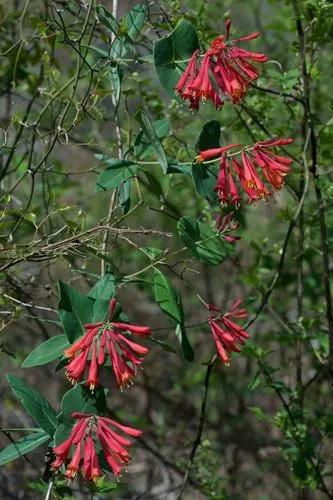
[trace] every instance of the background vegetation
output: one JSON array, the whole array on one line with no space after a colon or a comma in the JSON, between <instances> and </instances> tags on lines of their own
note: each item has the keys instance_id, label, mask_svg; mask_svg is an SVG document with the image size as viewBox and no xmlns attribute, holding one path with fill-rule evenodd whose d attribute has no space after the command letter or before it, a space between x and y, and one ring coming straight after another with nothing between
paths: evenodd
<instances>
[{"instance_id":1,"label":"background vegetation","mask_svg":"<svg viewBox=\"0 0 333 500\"><path fill-rule=\"evenodd\" d=\"M4 374L13 373L41 391L58 411L62 394L70 387L52 364L26 370L20 366L33 347L61 332L57 313L58 279L86 293L106 271L118 278L118 298L132 322L151 325L155 338L177 350L176 354L154 343L135 386L121 393L112 392L112 410L121 418L145 431L137 443L132 464L114 493L100 491L95 498L176 499L202 420L202 402L207 395L204 430L194 458L183 498L252 499L310 499L333 498L332 461L333 412L332 391L333 327L329 256L333 236L332 145L332 2L326 0L276 1L146 1L147 16L139 33L131 33L124 17L138 2L15 0L0 2L0 99L0 168L1 190L0 238L1 296L1 446L23 437L21 429L35 427L11 391ZM216 267L196 261L190 252L175 253L183 247L176 228L178 218L189 215L211 226L221 207L201 195L190 174L199 132L211 120L219 121L222 144L237 142L248 144L271 137L293 137L296 141L289 151L295 160L285 188L269 202L244 206L235 214L241 225L237 232L242 237L231 256ZM231 15L234 33L241 35L257 29L263 35L250 46L271 58L243 103L235 107L227 103L221 112L206 104L195 114L167 94L157 78L152 59L153 42L172 31L181 17L193 23L203 47L224 30L224 19ZM226 310L240 296L254 320L249 330L252 339L227 369L217 362L211 370L207 389L207 363L215 352L206 321L207 315L196 294ZM1 498L26 499L44 498L48 484L40 478L45 469L46 444L0 469ZM173 322L163 315L155 299L152 284L152 266L158 266L182 295L187 334L195 352L195 361L189 364L179 353ZM138 170L128 183L124 168L105 190L95 191L96 180L106 167L100 157L137 159ZM154 151L140 132L137 110L144 110L157 129L170 163L168 174L164 175ZM117 35L98 16L97 4L106 6L118 19ZM74 482L72 492L75 498L90 498L86 487ZM65 482L52 491L54 496L70 496ZM183 173L173 167L175 160L184 164ZM112 232L104 228L110 224L119 229Z\"/></svg>"}]
</instances>

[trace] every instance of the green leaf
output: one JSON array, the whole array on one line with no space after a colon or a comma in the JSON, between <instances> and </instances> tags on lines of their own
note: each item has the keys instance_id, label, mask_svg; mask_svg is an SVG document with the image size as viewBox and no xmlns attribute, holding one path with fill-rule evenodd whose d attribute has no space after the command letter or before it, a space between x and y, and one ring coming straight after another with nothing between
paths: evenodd
<instances>
[{"instance_id":1,"label":"green leaf","mask_svg":"<svg viewBox=\"0 0 333 500\"><path fill-rule=\"evenodd\" d=\"M187 64L187 61L191 56L199 47L198 37L195 29L191 22L181 19L173 31L166 37L155 41L153 50L154 54L154 62L157 75L162 85L171 97L176 98L174 89Z\"/></svg>"},{"instance_id":2,"label":"green leaf","mask_svg":"<svg viewBox=\"0 0 333 500\"><path fill-rule=\"evenodd\" d=\"M106 480L105 477L101 477L103 478L99 478L92 484L94 485L89 485L89 490L90 492L103 493L113 492L118 489L119 489L119 483L117 483L110 481Z\"/></svg>"},{"instance_id":3,"label":"green leaf","mask_svg":"<svg viewBox=\"0 0 333 500\"><path fill-rule=\"evenodd\" d=\"M133 165L125 168L111 166L104 170L99 176L96 183L96 192L117 188L121 186L136 175L138 166L137 165Z\"/></svg>"},{"instance_id":4,"label":"green leaf","mask_svg":"<svg viewBox=\"0 0 333 500\"><path fill-rule=\"evenodd\" d=\"M168 159L168 169L167 173L169 174L176 173L181 173L187 175L192 175L192 168L189 164L185 163L178 162L177 160L173 159Z\"/></svg>"},{"instance_id":5,"label":"green leaf","mask_svg":"<svg viewBox=\"0 0 333 500\"><path fill-rule=\"evenodd\" d=\"M117 35L119 28L119 24L110 11L103 6L99 4L96 8L96 10L97 16L100 22L109 30L116 35Z\"/></svg>"},{"instance_id":6,"label":"green leaf","mask_svg":"<svg viewBox=\"0 0 333 500\"><path fill-rule=\"evenodd\" d=\"M218 201L217 193L214 191L216 184L219 167L215 164L209 166L197 163L192 165L191 170L194 183L198 194L206 199L210 202L213 203ZM206 149L220 147L220 122L213 120L204 125L197 138L195 144L195 148L196 152L202 151Z\"/></svg>"},{"instance_id":7,"label":"green leaf","mask_svg":"<svg viewBox=\"0 0 333 500\"><path fill-rule=\"evenodd\" d=\"M163 250L160 249L155 247L142 247L146 254L148 254L149 258L153 260L155 260L163 254ZM149 338L151 338L150 336Z\"/></svg>"},{"instance_id":8,"label":"green leaf","mask_svg":"<svg viewBox=\"0 0 333 500\"><path fill-rule=\"evenodd\" d=\"M260 374L259 370L255 375L251 382L248 385L249 390L253 390L260 385L261 381Z\"/></svg>"},{"instance_id":9,"label":"green leaf","mask_svg":"<svg viewBox=\"0 0 333 500\"><path fill-rule=\"evenodd\" d=\"M52 437L57 426L57 416L55 411L50 404L39 391L30 387L22 380L12 375L7 375L7 379L13 392L30 415L40 427Z\"/></svg>"},{"instance_id":10,"label":"green leaf","mask_svg":"<svg viewBox=\"0 0 333 500\"><path fill-rule=\"evenodd\" d=\"M90 290L89 295L82 294L73 288L60 281L59 282L59 290L60 296L59 309L58 313L65 333L71 344L78 338L84 334L84 324L94 322L103 321L108 310L110 300L103 297L93 297ZM97 292L96 290L93 292L94 296Z\"/></svg>"},{"instance_id":11,"label":"green leaf","mask_svg":"<svg viewBox=\"0 0 333 500\"><path fill-rule=\"evenodd\" d=\"M104 299L109 301L114 297L115 293L116 285L116 281L114 275L110 273L106 273L92 288L89 292L88 296L94 299Z\"/></svg>"},{"instance_id":12,"label":"green leaf","mask_svg":"<svg viewBox=\"0 0 333 500\"><path fill-rule=\"evenodd\" d=\"M176 350L171 346L167 343L165 342L150 336L149 336L147 340L151 341L161 347L164 351L172 353L176 353Z\"/></svg>"},{"instance_id":13,"label":"green leaf","mask_svg":"<svg viewBox=\"0 0 333 500\"><path fill-rule=\"evenodd\" d=\"M82 44L82 47L85 48L86 48L95 52L104 58L107 59L109 58L109 52L105 50L101 49L98 47L92 45L88 45Z\"/></svg>"},{"instance_id":14,"label":"green leaf","mask_svg":"<svg viewBox=\"0 0 333 500\"><path fill-rule=\"evenodd\" d=\"M58 335L49 339L38 346L30 353L24 361L22 365L25 368L42 365L54 360L62 355L64 350L69 346L69 342L66 335Z\"/></svg>"},{"instance_id":15,"label":"green leaf","mask_svg":"<svg viewBox=\"0 0 333 500\"><path fill-rule=\"evenodd\" d=\"M199 195L203 197L211 203L218 203L218 198L217 194L214 190L216 185L219 167L215 165L204 165L200 163L192 165L191 170L193 180L197 191Z\"/></svg>"},{"instance_id":16,"label":"green leaf","mask_svg":"<svg viewBox=\"0 0 333 500\"><path fill-rule=\"evenodd\" d=\"M159 140L159 139L151 122L146 114L140 109L135 115L141 126L142 130L146 137L149 142L154 149L157 155L160 164L162 168L163 173L167 173L168 165L166 154L162 145Z\"/></svg>"},{"instance_id":17,"label":"green leaf","mask_svg":"<svg viewBox=\"0 0 333 500\"><path fill-rule=\"evenodd\" d=\"M307 478L309 473L307 463L305 458L300 452L297 457L292 463L292 468L294 473L296 477L302 481L305 481Z\"/></svg>"},{"instance_id":18,"label":"green leaf","mask_svg":"<svg viewBox=\"0 0 333 500\"><path fill-rule=\"evenodd\" d=\"M170 281L159 269L155 268L154 271L154 284L155 298L161 309L165 313L177 323L182 323L184 318L183 310L180 295L175 289Z\"/></svg>"},{"instance_id":19,"label":"green leaf","mask_svg":"<svg viewBox=\"0 0 333 500\"><path fill-rule=\"evenodd\" d=\"M84 331L83 324L88 323L92 321L93 314L94 300L82 294L73 288L60 281L59 282L59 290L60 300L58 308L59 317L68 340L72 343L78 338L83 335Z\"/></svg>"},{"instance_id":20,"label":"green leaf","mask_svg":"<svg viewBox=\"0 0 333 500\"><path fill-rule=\"evenodd\" d=\"M160 201L164 200L164 195L162 187L159 181L148 171L144 171L144 174L147 180L147 185L145 185L146 189L151 193L156 195L159 200Z\"/></svg>"},{"instance_id":21,"label":"green leaf","mask_svg":"<svg viewBox=\"0 0 333 500\"><path fill-rule=\"evenodd\" d=\"M147 138L142 129L137 136L134 145L134 150L136 158L140 159L148 156L152 153L153 149L150 142ZM169 134L170 130L170 123L167 117L159 120L153 121L151 124L158 139L161 140Z\"/></svg>"},{"instance_id":22,"label":"green leaf","mask_svg":"<svg viewBox=\"0 0 333 500\"><path fill-rule=\"evenodd\" d=\"M133 165L135 165L135 163L131 161L126 160L122 160L111 158L106 155L100 154L95 154L95 157L99 160L106 164L109 168L114 168L114 169L132 166Z\"/></svg>"},{"instance_id":23,"label":"green leaf","mask_svg":"<svg viewBox=\"0 0 333 500\"><path fill-rule=\"evenodd\" d=\"M194 353L191 344L190 344L186 333L184 324L183 323L181 324L177 324L176 326L175 333L181 345L182 350L184 357L187 361L192 362L194 359Z\"/></svg>"},{"instance_id":24,"label":"green leaf","mask_svg":"<svg viewBox=\"0 0 333 500\"><path fill-rule=\"evenodd\" d=\"M130 186L130 182L126 180L120 187L118 191L118 199L119 203L121 206L124 214L127 214L130 208L131 203L130 192L131 194Z\"/></svg>"},{"instance_id":25,"label":"green leaf","mask_svg":"<svg viewBox=\"0 0 333 500\"><path fill-rule=\"evenodd\" d=\"M50 439L50 435L42 430L40 432L36 432L23 437L16 442L11 444L5 448L0 452L0 466L1 466L24 455L29 452L38 447Z\"/></svg>"},{"instance_id":26,"label":"green leaf","mask_svg":"<svg viewBox=\"0 0 333 500\"><path fill-rule=\"evenodd\" d=\"M201 130L195 142L195 147L196 153L207 149L216 148L220 147L220 122L216 121L217 120L213 120L206 123Z\"/></svg>"},{"instance_id":27,"label":"green leaf","mask_svg":"<svg viewBox=\"0 0 333 500\"><path fill-rule=\"evenodd\" d=\"M184 316L181 298L180 294L175 289L168 278L158 269L154 268L154 284L155 298L161 309L164 313L168 315L171 319L177 323L176 329L175 333L181 345L184 358L188 361L193 361L194 357L194 353L187 337L184 325Z\"/></svg>"},{"instance_id":28,"label":"green leaf","mask_svg":"<svg viewBox=\"0 0 333 500\"><path fill-rule=\"evenodd\" d=\"M68 437L75 422L71 415L74 412L103 415L106 409L105 391L101 388L96 389L92 394L83 384L77 384L74 388L70 389L63 397L61 404L61 412L59 416L59 422L60 424L56 431L54 438L56 445L60 444L62 442Z\"/></svg>"},{"instance_id":29,"label":"green leaf","mask_svg":"<svg viewBox=\"0 0 333 500\"><path fill-rule=\"evenodd\" d=\"M108 71L108 75L110 80L111 89L113 94L113 104L115 108L115 114L116 112L120 101L121 91L121 84L123 76L123 73L120 66L118 65L116 66L110 66Z\"/></svg>"},{"instance_id":30,"label":"green leaf","mask_svg":"<svg viewBox=\"0 0 333 500\"><path fill-rule=\"evenodd\" d=\"M77 385L64 394L62 399L60 420L72 422L72 414L73 412L98 414L99 413L104 413L106 408L106 402L104 390L101 388L97 389L92 393L83 384L77 384Z\"/></svg>"},{"instance_id":31,"label":"green leaf","mask_svg":"<svg viewBox=\"0 0 333 500\"><path fill-rule=\"evenodd\" d=\"M136 54L135 47L133 46L133 42L137 36L141 31L147 16L147 9L145 5L139 4L131 9L119 23L120 27L118 35L119 35L113 44L111 51L111 56L116 57L123 58L130 52Z\"/></svg>"},{"instance_id":32,"label":"green leaf","mask_svg":"<svg viewBox=\"0 0 333 500\"><path fill-rule=\"evenodd\" d=\"M178 220L177 229L182 240L192 253L199 261L207 264L216 265L224 261L227 257L233 253L234 249L233 245L225 241L219 234L219 233L213 230L210 225L201 222L191 217L185 216Z\"/></svg>"},{"instance_id":33,"label":"green leaf","mask_svg":"<svg viewBox=\"0 0 333 500\"><path fill-rule=\"evenodd\" d=\"M133 41L141 31L143 27L147 17L147 9L146 5L138 4L131 9L123 19L123 23L127 29L127 34Z\"/></svg>"}]
</instances>

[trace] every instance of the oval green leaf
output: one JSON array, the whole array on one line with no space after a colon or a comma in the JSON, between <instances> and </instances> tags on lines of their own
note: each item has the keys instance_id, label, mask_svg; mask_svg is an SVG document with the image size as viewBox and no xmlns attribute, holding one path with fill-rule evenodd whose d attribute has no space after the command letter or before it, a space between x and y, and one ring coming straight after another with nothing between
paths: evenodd
<instances>
[{"instance_id":1,"label":"oval green leaf","mask_svg":"<svg viewBox=\"0 0 333 500\"><path fill-rule=\"evenodd\" d=\"M198 37L195 29L191 22L184 19L181 19L171 34L164 38L155 41L154 46L154 61L156 72L161 83L164 88L171 97L176 98L174 89L187 64L187 61L191 56L199 47Z\"/></svg>"},{"instance_id":2,"label":"oval green leaf","mask_svg":"<svg viewBox=\"0 0 333 500\"><path fill-rule=\"evenodd\" d=\"M22 367L25 368L36 366L43 365L56 359L62 355L64 350L70 345L67 336L64 334L53 337L36 347L27 357L23 362Z\"/></svg>"},{"instance_id":3,"label":"oval green leaf","mask_svg":"<svg viewBox=\"0 0 333 500\"><path fill-rule=\"evenodd\" d=\"M52 437L58 424L57 421L57 414L50 404L39 391L29 386L22 380L12 375L8 375L7 378L12 390L21 403L29 414L35 421L38 425L40 427Z\"/></svg>"},{"instance_id":4,"label":"oval green leaf","mask_svg":"<svg viewBox=\"0 0 333 500\"><path fill-rule=\"evenodd\" d=\"M1 466L22 456L43 444L43 443L51 439L50 438L49 434L43 431L39 431L41 432L36 432L23 437L16 442L11 444L5 448L0 452L0 466Z\"/></svg>"}]
</instances>

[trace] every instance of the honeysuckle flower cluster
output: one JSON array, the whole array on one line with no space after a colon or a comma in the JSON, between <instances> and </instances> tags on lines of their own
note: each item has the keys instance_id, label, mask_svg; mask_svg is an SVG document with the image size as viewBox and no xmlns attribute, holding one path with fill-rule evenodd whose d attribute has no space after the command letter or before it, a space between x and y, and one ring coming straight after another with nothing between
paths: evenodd
<instances>
[{"instance_id":1,"label":"honeysuckle flower cluster","mask_svg":"<svg viewBox=\"0 0 333 500\"><path fill-rule=\"evenodd\" d=\"M93 392L100 383L99 378L99 371L109 358L117 384L120 389L132 382L143 360L143 356L148 353L148 349L134 341L131 336L146 337L152 333L149 327L114 321L117 303L115 298L110 301L108 321L84 325L85 333L63 353L70 360L66 367L66 376L73 384L85 379L85 383ZM56 457L52 465L53 470L58 470L61 466L66 466L65 477L72 480L80 469L82 477L89 481L96 481L104 475L98 459L98 453L101 449L108 465L113 473L117 476L121 473L122 467L127 466L130 461L128 449L133 444L110 427L114 427L126 434L137 437L143 433L139 430L124 426L109 418L96 415L73 412L72 417L77 420L67 440L52 449Z\"/></svg>"},{"instance_id":2,"label":"honeysuckle flower cluster","mask_svg":"<svg viewBox=\"0 0 333 500\"><path fill-rule=\"evenodd\" d=\"M237 299L233 304L229 312L223 314L215 305L207 304L207 309L212 312L211 316L207 319L216 345L218 356L225 365L229 365L232 352L240 352L240 346L244 345L246 340L249 338L249 334L232 319L243 319L247 317L247 312L245 308L240 308L241 300Z\"/></svg>"},{"instance_id":3,"label":"honeysuckle flower cluster","mask_svg":"<svg viewBox=\"0 0 333 500\"><path fill-rule=\"evenodd\" d=\"M260 32L254 32L242 37L231 40L229 38L231 23L230 18L225 22L226 35L221 35L214 39L209 49L201 56L198 49L193 53L183 74L175 87L176 92L185 100L188 101L190 108L198 111L201 100L211 100L218 110L223 107L225 98L231 100L233 104L239 103L244 97L251 82L257 79L259 75L259 71L252 63L265 63L269 59L263 54L249 51L236 46L239 42L248 41L256 38L260 36Z\"/></svg>"},{"instance_id":4,"label":"honeysuckle flower cluster","mask_svg":"<svg viewBox=\"0 0 333 500\"><path fill-rule=\"evenodd\" d=\"M197 162L203 162L218 159L220 160L220 167L215 190L217 191L221 204L225 206L230 205L239 206L241 200L241 196L239 190L240 186L245 192L249 202L257 201L262 199L266 199L272 195L273 191L279 191L283 186L285 177L289 171L292 159L277 154L272 151L272 148L288 145L293 142L293 139L278 138L255 143L252 147L243 148L235 153L230 153L230 149L240 146L237 144L232 144L224 147L205 150L200 152L196 159ZM270 190L265 184L258 171L260 170L265 180L271 186Z\"/></svg>"},{"instance_id":5,"label":"honeysuckle flower cluster","mask_svg":"<svg viewBox=\"0 0 333 500\"><path fill-rule=\"evenodd\" d=\"M122 436L111 427L113 427L125 434L135 437L141 436L142 431L120 424L112 419L96 415L73 412L72 417L77 421L73 427L69 437L61 444L53 448L53 452L56 457L52 464L53 470L58 470L62 465L66 465L65 478L72 480L80 470L82 477L89 481L96 481L104 475L100 465L96 449L97 443L102 451L105 459L113 473L117 476L121 473L122 467L128 465L130 461L130 456L128 450L132 443L132 441Z\"/></svg>"},{"instance_id":6,"label":"honeysuckle flower cluster","mask_svg":"<svg viewBox=\"0 0 333 500\"><path fill-rule=\"evenodd\" d=\"M143 337L150 335L151 331L149 327L111 321L113 316L116 304L116 300L112 299L110 305L110 320L104 323L86 324L84 335L63 352L70 361L66 368L66 376L72 383L76 383L84 378L85 373L87 372L86 383L92 390L99 385L99 374L100 368L104 365L107 358L111 360L111 366L117 383L120 388L130 384L137 373L137 369L143 361L143 355L148 353L149 349L128 338L128 334Z\"/></svg>"}]
</instances>

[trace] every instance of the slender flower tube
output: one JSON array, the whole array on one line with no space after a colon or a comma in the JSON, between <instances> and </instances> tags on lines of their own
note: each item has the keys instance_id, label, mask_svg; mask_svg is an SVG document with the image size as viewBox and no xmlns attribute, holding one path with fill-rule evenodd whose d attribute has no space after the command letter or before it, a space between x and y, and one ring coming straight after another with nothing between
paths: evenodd
<instances>
[{"instance_id":1,"label":"slender flower tube","mask_svg":"<svg viewBox=\"0 0 333 500\"><path fill-rule=\"evenodd\" d=\"M214 148L202 151L199 154L195 159L198 163L211 160L211 159L220 157L222 155L226 152L235 147L240 146L240 144L230 144L230 145L222 147Z\"/></svg>"},{"instance_id":2,"label":"slender flower tube","mask_svg":"<svg viewBox=\"0 0 333 500\"><path fill-rule=\"evenodd\" d=\"M112 321L116 303L115 298L110 301L110 311L111 319L104 323L89 324L85 325L85 332L83 336L77 340L74 344L64 351L64 355L70 360L66 368L66 376L73 383L83 380L87 371L86 383L92 390L99 385L99 370L105 363L107 356L111 361L111 365L117 384L121 388L131 383L137 372L137 369L143 361L143 356L149 352L148 348L142 346L131 339L127 334L143 337L150 335L151 331L149 327Z\"/></svg>"},{"instance_id":3,"label":"slender flower tube","mask_svg":"<svg viewBox=\"0 0 333 500\"><path fill-rule=\"evenodd\" d=\"M133 442L119 434L118 430L124 434L135 437L141 436L142 432L139 430L125 426L109 418L95 415L79 413L73 413L72 417L77 420L70 434L69 438L59 445L53 448L53 452L56 457L52 464L52 469L57 470L63 465L66 467L65 477L71 481L80 471L82 475L86 480L96 482L103 474L96 451L96 445L98 441L105 458L112 472L117 476L120 474L123 467L128 465L130 461L129 448ZM117 428L116 432L113 428Z\"/></svg>"}]
</instances>

